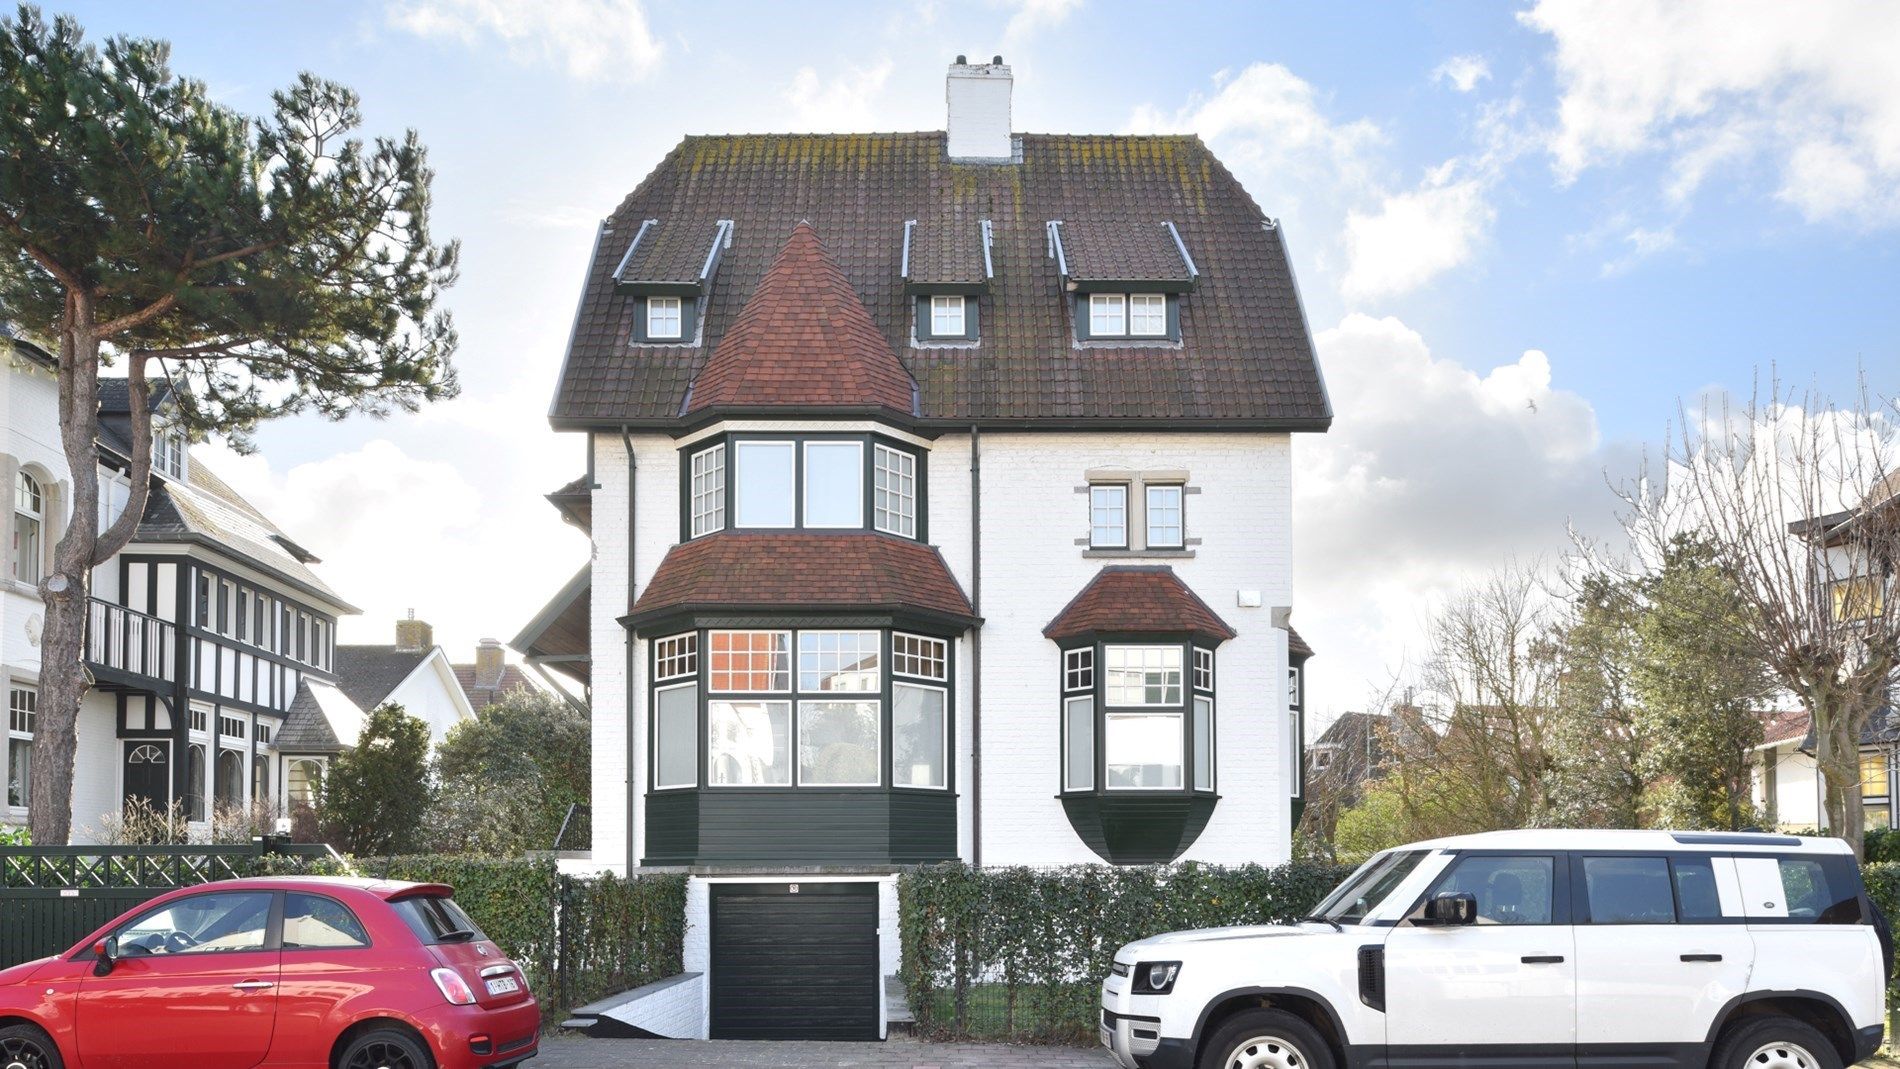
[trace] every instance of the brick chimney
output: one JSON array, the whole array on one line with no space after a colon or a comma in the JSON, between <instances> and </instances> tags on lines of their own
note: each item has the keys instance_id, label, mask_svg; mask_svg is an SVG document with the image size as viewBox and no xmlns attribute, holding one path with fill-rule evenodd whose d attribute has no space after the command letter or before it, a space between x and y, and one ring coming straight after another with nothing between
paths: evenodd
<instances>
[{"instance_id":1,"label":"brick chimney","mask_svg":"<svg viewBox=\"0 0 1900 1069\"><path fill-rule=\"evenodd\" d=\"M434 647L432 627L424 621L416 619L414 610L410 609L406 618L397 620L396 629L396 649L406 651L418 651Z\"/></svg>"},{"instance_id":2,"label":"brick chimney","mask_svg":"<svg viewBox=\"0 0 1900 1069\"><path fill-rule=\"evenodd\" d=\"M969 64L964 56L958 56L947 73L947 154L953 160L1009 163L1013 157L1011 129L1012 72L999 55L989 64Z\"/></svg>"},{"instance_id":3,"label":"brick chimney","mask_svg":"<svg viewBox=\"0 0 1900 1069\"><path fill-rule=\"evenodd\" d=\"M494 689L500 685L505 667L505 654L503 646L496 638L482 638L478 644L475 664L474 685L475 689Z\"/></svg>"}]
</instances>

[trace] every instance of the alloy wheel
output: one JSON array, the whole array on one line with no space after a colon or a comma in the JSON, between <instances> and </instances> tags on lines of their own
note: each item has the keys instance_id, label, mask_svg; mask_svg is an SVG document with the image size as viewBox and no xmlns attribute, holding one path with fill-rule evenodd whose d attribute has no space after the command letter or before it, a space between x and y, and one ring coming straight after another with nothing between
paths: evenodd
<instances>
[{"instance_id":1,"label":"alloy wheel","mask_svg":"<svg viewBox=\"0 0 1900 1069\"><path fill-rule=\"evenodd\" d=\"M384 1042L366 1044L356 1049L348 1061L346 1069L423 1069L404 1048L396 1044Z\"/></svg>"},{"instance_id":2,"label":"alloy wheel","mask_svg":"<svg viewBox=\"0 0 1900 1069\"><path fill-rule=\"evenodd\" d=\"M22 1037L15 1037L0 1041L0 1069L50 1069L51 1059L38 1041Z\"/></svg>"},{"instance_id":3,"label":"alloy wheel","mask_svg":"<svg viewBox=\"0 0 1900 1069\"><path fill-rule=\"evenodd\" d=\"M1813 1055L1800 1045L1786 1042L1772 1042L1759 1047L1744 1063L1745 1069L1819 1069L1820 1063Z\"/></svg>"},{"instance_id":4,"label":"alloy wheel","mask_svg":"<svg viewBox=\"0 0 1900 1069\"><path fill-rule=\"evenodd\" d=\"M1309 1064L1302 1052L1292 1043L1283 1037L1267 1035L1250 1038L1237 1044L1224 1063L1224 1069L1302 1069Z\"/></svg>"}]
</instances>

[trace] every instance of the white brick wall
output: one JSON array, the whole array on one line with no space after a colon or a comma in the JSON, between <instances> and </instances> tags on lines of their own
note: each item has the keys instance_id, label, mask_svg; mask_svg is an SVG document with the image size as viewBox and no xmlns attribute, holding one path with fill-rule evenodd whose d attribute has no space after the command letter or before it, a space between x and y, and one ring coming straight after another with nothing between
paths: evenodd
<instances>
[{"instance_id":1,"label":"white brick wall","mask_svg":"<svg viewBox=\"0 0 1900 1069\"><path fill-rule=\"evenodd\" d=\"M689 980L638 996L605 1010L602 1015L662 1037L676 1039L704 1039L707 1033L708 1003L706 977L702 974Z\"/></svg>"}]
</instances>

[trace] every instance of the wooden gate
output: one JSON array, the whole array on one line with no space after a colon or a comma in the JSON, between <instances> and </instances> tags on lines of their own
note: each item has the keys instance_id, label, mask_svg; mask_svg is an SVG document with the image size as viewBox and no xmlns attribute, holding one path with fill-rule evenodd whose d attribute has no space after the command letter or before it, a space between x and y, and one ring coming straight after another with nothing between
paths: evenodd
<instances>
[{"instance_id":1,"label":"wooden gate","mask_svg":"<svg viewBox=\"0 0 1900 1069\"><path fill-rule=\"evenodd\" d=\"M250 845L197 846L0 847L0 968L66 951L85 936L135 906L174 889L213 881L272 873L293 873L306 870L312 861L336 857L324 844L285 844L273 838L254 839Z\"/></svg>"}]
</instances>

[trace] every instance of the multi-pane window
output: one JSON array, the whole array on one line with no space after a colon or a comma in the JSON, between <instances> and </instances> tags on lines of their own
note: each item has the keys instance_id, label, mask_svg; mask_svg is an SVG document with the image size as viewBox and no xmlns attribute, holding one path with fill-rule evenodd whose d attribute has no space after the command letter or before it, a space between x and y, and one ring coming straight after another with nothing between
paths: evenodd
<instances>
[{"instance_id":1,"label":"multi-pane window","mask_svg":"<svg viewBox=\"0 0 1900 1069\"><path fill-rule=\"evenodd\" d=\"M1104 716L1104 748L1108 787L1115 789L1179 789L1182 785L1183 715L1179 712L1111 712Z\"/></svg>"},{"instance_id":2,"label":"multi-pane window","mask_svg":"<svg viewBox=\"0 0 1900 1069\"><path fill-rule=\"evenodd\" d=\"M190 714L190 722L191 730L202 733L208 730L208 712L202 707L192 707Z\"/></svg>"},{"instance_id":3,"label":"multi-pane window","mask_svg":"<svg viewBox=\"0 0 1900 1069\"><path fill-rule=\"evenodd\" d=\"M862 489L863 469L862 444L856 441L809 441L804 448L804 526L811 528L845 528L862 527L864 502Z\"/></svg>"},{"instance_id":4,"label":"multi-pane window","mask_svg":"<svg viewBox=\"0 0 1900 1069\"><path fill-rule=\"evenodd\" d=\"M792 442L761 442L743 441L735 444L735 523L740 528L789 528L795 525L795 450Z\"/></svg>"},{"instance_id":5,"label":"multi-pane window","mask_svg":"<svg viewBox=\"0 0 1900 1069\"><path fill-rule=\"evenodd\" d=\"M876 631L801 631L798 636L799 658L799 690L806 692L875 692L879 689L880 667L880 633Z\"/></svg>"},{"instance_id":6,"label":"multi-pane window","mask_svg":"<svg viewBox=\"0 0 1900 1069\"><path fill-rule=\"evenodd\" d=\"M7 747L6 806L24 808L30 804L31 782L32 742L35 727L37 703L37 690L31 687L15 685L9 691Z\"/></svg>"},{"instance_id":7,"label":"multi-pane window","mask_svg":"<svg viewBox=\"0 0 1900 1069\"><path fill-rule=\"evenodd\" d=\"M1160 294L1134 294L1129 299L1129 333L1134 336L1166 336L1167 330L1166 297Z\"/></svg>"},{"instance_id":8,"label":"multi-pane window","mask_svg":"<svg viewBox=\"0 0 1900 1069\"><path fill-rule=\"evenodd\" d=\"M242 739L246 737L246 721L238 717L219 716L219 728L221 736L228 738Z\"/></svg>"},{"instance_id":9,"label":"multi-pane window","mask_svg":"<svg viewBox=\"0 0 1900 1069\"><path fill-rule=\"evenodd\" d=\"M152 461L154 470L177 480L185 479L188 448L183 431L167 428L155 428L152 440Z\"/></svg>"},{"instance_id":10,"label":"multi-pane window","mask_svg":"<svg viewBox=\"0 0 1900 1069\"><path fill-rule=\"evenodd\" d=\"M1091 696L1083 695L1065 699L1063 706L1063 786L1065 790L1092 790L1094 786L1094 703Z\"/></svg>"},{"instance_id":11,"label":"multi-pane window","mask_svg":"<svg viewBox=\"0 0 1900 1069\"><path fill-rule=\"evenodd\" d=\"M689 633L657 640L654 645L655 667L655 678L660 681L696 675L697 669L697 633Z\"/></svg>"},{"instance_id":12,"label":"multi-pane window","mask_svg":"<svg viewBox=\"0 0 1900 1069\"><path fill-rule=\"evenodd\" d=\"M892 638L893 673L941 681L947 679L947 644L945 640L896 632Z\"/></svg>"},{"instance_id":13,"label":"multi-pane window","mask_svg":"<svg viewBox=\"0 0 1900 1069\"><path fill-rule=\"evenodd\" d=\"M1122 294L1092 294L1089 301L1090 335L1095 337L1125 335L1127 331L1127 317L1126 296Z\"/></svg>"},{"instance_id":14,"label":"multi-pane window","mask_svg":"<svg viewBox=\"0 0 1900 1069\"><path fill-rule=\"evenodd\" d=\"M931 323L931 334L940 337L963 337L966 333L966 303L963 295L933 296L930 303Z\"/></svg>"},{"instance_id":15,"label":"multi-pane window","mask_svg":"<svg viewBox=\"0 0 1900 1069\"><path fill-rule=\"evenodd\" d=\"M948 739L947 694L943 689L898 683L892 688L892 745L893 785L900 786L942 788L947 786Z\"/></svg>"},{"instance_id":16,"label":"multi-pane window","mask_svg":"<svg viewBox=\"0 0 1900 1069\"><path fill-rule=\"evenodd\" d=\"M1094 651L1091 646L1064 651L1064 691L1091 690L1094 685Z\"/></svg>"},{"instance_id":17,"label":"multi-pane window","mask_svg":"<svg viewBox=\"0 0 1900 1069\"><path fill-rule=\"evenodd\" d=\"M804 701L799 703L798 718L799 744L799 780L801 784L815 786L876 786L880 783L881 725L880 702L873 700L846 700L842 701Z\"/></svg>"},{"instance_id":18,"label":"multi-pane window","mask_svg":"<svg viewBox=\"0 0 1900 1069\"><path fill-rule=\"evenodd\" d=\"M1889 775L1886 755L1882 752L1870 752L1861 754L1859 762L1861 793L1864 799L1885 799L1889 794Z\"/></svg>"},{"instance_id":19,"label":"multi-pane window","mask_svg":"<svg viewBox=\"0 0 1900 1069\"><path fill-rule=\"evenodd\" d=\"M1128 486L1124 484L1092 484L1090 491L1091 546L1095 548L1124 548L1128 545L1127 526Z\"/></svg>"},{"instance_id":20,"label":"multi-pane window","mask_svg":"<svg viewBox=\"0 0 1900 1069\"><path fill-rule=\"evenodd\" d=\"M652 339L679 339L682 333L681 299L677 297L656 297L647 297L647 338Z\"/></svg>"},{"instance_id":21,"label":"multi-pane window","mask_svg":"<svg viewBox=\"0 0 1900 1069\"><path fill-rule=\"evenodd\" d=\"M716 692L756 693L761 692L785 692L791 689L791 650L790 633L783 631L744 632L740 631L715 631L710 633L710 688Z\"/></svg>"},{"instance_id":22,"label":"multi-pane window","mask_svg":"<svg viewBox=\"0 0 1900 1069\"><path fill-rule=\"evenodd\" d=\"M907 452L878 444L874 457L873 516L875 529L907 537L916 537L916 458Z\"/></svg>"},{"instance_id":23,"label":"multi-pane window","mask_svg":"<svg viewBox=\"0 0 1900 1069\"><path fill-rule=\"evenodd\" d=\"M790 701L760 701L713 699L708 702L708 774L710 784L724 786L787 786L791 784L790 736L792 707Z\"/></svg>"},{"instance_id":24,"label":"multi-pane window","mask_svg":"<svg viewBox=\"0 0 1900 1069\"><path fill-rule=\"evenodd\" d=\"M1178 646L1109 645L1105 647L1105 702L1111 707L1180 705L1182 701L1182 648Z\"/></svg>"},{"instance_id":25,"label":"multi-pane window","mask_svg":"<svg viewBox=\"0 0 1900 1069\"><path fill-rule=\"evenodd\" d=\"M691 468L690 485L691 535L695 537L723 529L725 525L725 500L726 480L725 461L726 447L721 444L694 454L690 462Z\"/></svg>"},{"instance_id":26,"label":"multi-pane window","mask_svg":"<svg viewBox=\"0 0 1900 1069\"><path fill-rule=\"evenodd\" d=\"M656 692L654 732L655 772L654 786L659 789L696 786L698 776L698 687L693 684L662 688Z\"/></svg>"},{"instance_id":27,"label":"multi-pane window","mask_svg":"<svg viewBox=\"0 0 1900 1069\"><path fill-rule=\"evenodd\" d=\"M1214 684L1214 655L1212 650L1195 648L1193 652L1193 685L1196 690L1212 691Z\"/></svg>"},{"instance_id":28,"label":"multi-pane window","mask_svg":"<svg viewBox=\"0 0 1900 1069\"><path fill-rule=\"evenodd\" d=\"M42 573L42 534L44 517L45 499L38 482L30 473L19 471L16 478L16 497L14 514L11 569L13 578L25 583L38 583Z\"/></svg>"},{"instance_id":29,"label":"multi-pane window","mask_svg":"<svg viewBox=\"0 0 1900 1069\"><path fill-rule=\"evenodd\" d=\"M1183 546L1183 487L1179 485L1148 485L1146 489L1146 543L1149 548L1177 548Z\"/></svg>"}]
</instances>

